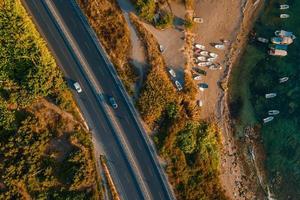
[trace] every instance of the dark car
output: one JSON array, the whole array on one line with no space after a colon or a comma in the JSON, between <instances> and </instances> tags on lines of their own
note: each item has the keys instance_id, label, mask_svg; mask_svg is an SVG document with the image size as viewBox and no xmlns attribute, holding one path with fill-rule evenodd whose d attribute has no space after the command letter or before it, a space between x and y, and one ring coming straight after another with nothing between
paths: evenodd
<instances>
[{"instance_id":1,"label":"dark car","mask_svg":"<svg viewBox=\"0 0 300 200\"><path fill-rule=\"evenodd\" d=\"M118 103L117 105L116 101L114 97L109 97L109 101L111 105L114 109L118 108Z\"/></svg>"}]
</instances>

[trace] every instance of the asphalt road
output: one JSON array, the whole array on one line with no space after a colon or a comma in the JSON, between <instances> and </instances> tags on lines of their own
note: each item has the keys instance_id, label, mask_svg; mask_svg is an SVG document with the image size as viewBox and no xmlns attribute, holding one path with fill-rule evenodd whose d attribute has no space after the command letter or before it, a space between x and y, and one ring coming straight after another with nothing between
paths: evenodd
<instances>
[{"instance_id":1,"label":"asphalt road","mask_svg":"<svg viewBox=\"0 0 300 200\"><path fill-rule=\"evenodd\" d=\"M157 200L174 198L164 176L159 169L156 160L156 156L148 142L143 135L144 131L140 127L135 114L128 103L128 99L122 90L119 82L111 71L110 66L100 50L84 20L83 20L80 12L71 0L52 0L53 8L58 16L54 15L46 0L23 0L23 4L32 16L40 32L47 42L49 47L55 56L59 65L63 69L66 78L71 86L74 81L78 81L83 89L83 92L75 96L82 111L92 131L96 141L103 151L109 161L109 167L113 178L122 199L152 199ZM111 108L108 104L108 97L114 97L119 105L117 109ZM66 30L70 35L65 35ZM99 98L101 93L104 98ZM60 18L60 23L56 18Z\"/></svg>"}]
</instances>

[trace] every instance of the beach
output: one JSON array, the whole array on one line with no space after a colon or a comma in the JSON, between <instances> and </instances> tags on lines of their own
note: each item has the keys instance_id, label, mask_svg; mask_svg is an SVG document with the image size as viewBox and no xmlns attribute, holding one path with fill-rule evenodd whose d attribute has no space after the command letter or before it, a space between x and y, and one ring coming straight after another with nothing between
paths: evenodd
<instances>
[{"instance_id":1,"label":"beach","mask_svg":"<svg viewBox=\"0 0 300 200\"><path fill-rule=\"evenodd\" d=\"M218 123L222 133L222 137L223 149L221 157L220 180L226 194L229 198L238 200L243 199L261 199L265 196L255 172L254 166L245 162L243 148L241 151L233 132L234 132L229 114L227 98L228 79L231 73L231 68L238 64L239 60L248 41L248 35L262 6L262 2L258 1L223 1L201 1L196 1L195 10L196 16L204 19L204 23L197 26L195 31L196 35L196 42L205 45L209 51L219 54L219 62L224 66L222 70L216 71L208 71L207 75L202 81L206 82L209 86L209 90L199 94L199 98L205 102L201 110L201 114L202 118L216 120ZM224 51L217 50L210 45L212 43L217 43L224 39L229 40L230 44L228 48ZM212 16L211 13L218 13Z\"/></svg>"}]
</instances>

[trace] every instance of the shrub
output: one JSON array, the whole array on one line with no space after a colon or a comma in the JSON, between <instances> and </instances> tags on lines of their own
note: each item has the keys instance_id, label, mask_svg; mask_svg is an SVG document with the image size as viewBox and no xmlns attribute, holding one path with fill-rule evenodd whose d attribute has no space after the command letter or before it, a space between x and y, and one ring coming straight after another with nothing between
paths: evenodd
<instances>
[{"instance_id":1,"label":"shrub","mask_svg":"<svg viewBox=\"0 0 300 200\"><path fill-rule=\"evenodd\" d=\"M137 11L139 16L148 22L152 22L154 18L155 15L156 5L154 0L136 0L136 3L135 3Z\"/></svg>"}]
</instances>

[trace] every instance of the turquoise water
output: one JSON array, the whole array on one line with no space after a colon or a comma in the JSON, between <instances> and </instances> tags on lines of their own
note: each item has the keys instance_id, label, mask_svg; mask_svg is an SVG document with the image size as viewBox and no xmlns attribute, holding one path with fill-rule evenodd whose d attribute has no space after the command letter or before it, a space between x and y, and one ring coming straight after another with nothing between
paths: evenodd
<instances>
[{"instance_id":1,"label":"turquoise water","mask_svg":"<svg viewBox=\"0 0 300 200\"><path fill-rule=\"evenodd\" d=\"M298 38L288 47L288 56L280 58L278 57L272 57L267 54L267 45L250 40L240 65L233 72L233 77L231 82L234 110L233 112L239 122L237 126L237 132L241 135L244 126L250 124L260 126L264 145L267 157L266 162L270 184L278 199L300 199L300 0L271 0L266 2L266 6L256 24L254 30L257 36L269 38L274 36L274 31L282 29L293 32ZM280 114L271 122L264 125L261 123L262 119L268 116L267 112L274 109L280 110ZM290 4L290 9L285 11L279 11L279 3ZM270 99L265 99L264 95L271 92L277 92L277 97ZM289 81L280 85L278 79L285 76L289 76ZM291 16L287 19L279 19L279 13L286 13Z\"/></svg>"}]
</instances>

